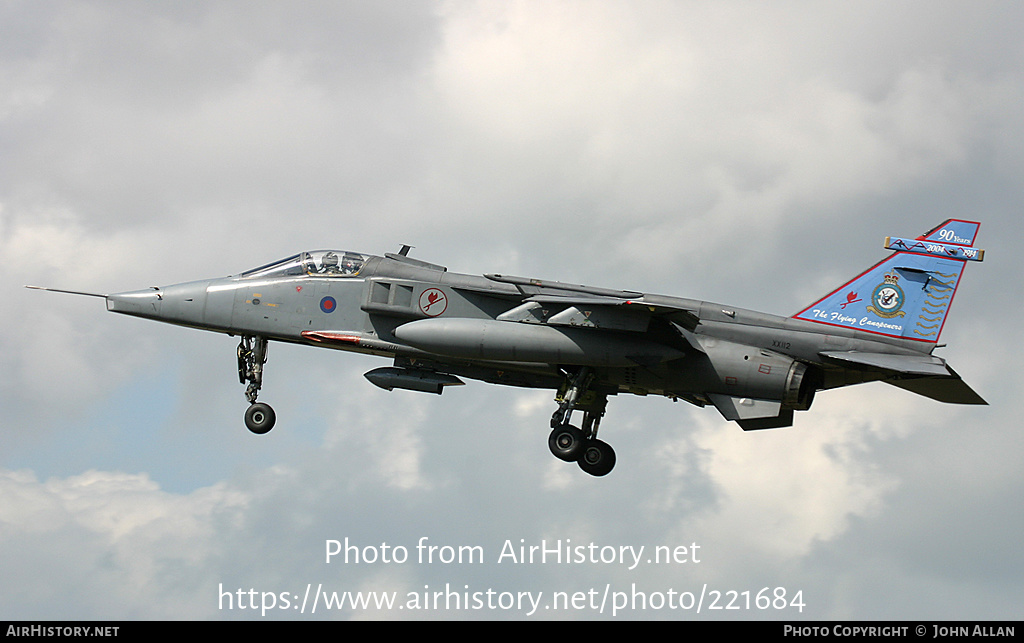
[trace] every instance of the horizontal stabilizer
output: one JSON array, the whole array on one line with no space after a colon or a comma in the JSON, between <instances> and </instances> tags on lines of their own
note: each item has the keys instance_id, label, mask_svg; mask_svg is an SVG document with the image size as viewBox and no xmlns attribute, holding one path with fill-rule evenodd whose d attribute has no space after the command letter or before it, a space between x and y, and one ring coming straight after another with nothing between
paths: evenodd
<instances>
[{"instance_id":1,"label":"horizontal stabilizer","mask_svg":"<svg viewBox=\"0 0 1024 643\"><path fill-rule=\"evenodd\" d=\"M947 377L951 376L951 372L946 366L943 359L924 354L914 355L900 355L884 353L876 353L852 351L823 351L818 354L830 361L840 362L847 366L852 365L865 367L907 375L917 375Z\"/></svg>"},{"instance_id":2,"label":"horizontal stabilizer","mask_svg":"<svg viewBox=\"0 0 1024 643\"><path fill-rule=\"evenodd\" d=\"M855 365L892 374L896 379L885 379L886 383L940 402L959 404L988 404L963 381L957 373L947 366L944 360L930 355L899 355L850 351L825 351L818 354L829 360L842 363L846 366Z\"/></svg>"},{"instance_id":3,"label":"horizontal stabilizer","mask_svg":"<svg viewBox=\"0 0 1024 643\"><path fill-rule=\"evenodd\" d=\"M941 378L927 377L911 379L885 381L886 383L940 402L955 404L988 405L986 401L982 398L964 381L954 374L954 376Z\"/></svg>"}]
</instances>

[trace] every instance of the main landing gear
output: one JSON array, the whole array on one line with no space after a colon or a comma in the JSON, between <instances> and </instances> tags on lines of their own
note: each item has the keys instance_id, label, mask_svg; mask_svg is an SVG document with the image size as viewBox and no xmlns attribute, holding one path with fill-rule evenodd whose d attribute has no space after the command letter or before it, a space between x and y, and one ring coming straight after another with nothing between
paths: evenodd
<instances>
[{"instance_id":1,"label":"main landing gear","mask_svg":"<svg viewBox=\"0 0 1024 643\"><path fill-rule=\"evenodd\" d=\"M552 431L548 440L549 448L554 456L566 462L576 462L584 472L594 476L604 476L612 470L616 460L614 451L611 446L597 438L598 427L605 412L607 401L606 395L589 389L594 377L592 369L582 366L577 373L569 377L564 392L555 398L559 405L551 420ZM573 410L584 411L582 429L568 423Z\"/></svg>"},{"instance_id":2,"label":"main landing gear","mask_svg":"<svg viewBox=\"0 0 1024 643\"><path fill-rule=\"evenodd\" d=\"M245 424L250 431L257 434L265 434L273 428L276 418L274 410L267 404L257 402L258 393L262 385L263 365L267 362L267 338L258 336L254 337L243 336L237 350L239 379L241 384L249 383L245 393L250 405L245 414Z\"/></svg>"}]
</instances>

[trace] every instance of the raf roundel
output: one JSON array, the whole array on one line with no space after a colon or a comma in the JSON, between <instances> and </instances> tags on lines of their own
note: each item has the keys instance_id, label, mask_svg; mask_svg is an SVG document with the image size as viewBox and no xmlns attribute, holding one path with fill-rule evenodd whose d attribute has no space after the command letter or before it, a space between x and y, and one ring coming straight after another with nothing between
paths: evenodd
<instances>
[{"instance_id":1,"label":"raf roundel","mask_svg":"<svg viewBox=\"0 0 1024 643\"><path fill-rule=\"evenodd\" d=\"M330 296L326 296L321 300L320 305L320 309L325 313L333 313L337 306L337 302L334 298Z\"/></svg>"}]
</instances>

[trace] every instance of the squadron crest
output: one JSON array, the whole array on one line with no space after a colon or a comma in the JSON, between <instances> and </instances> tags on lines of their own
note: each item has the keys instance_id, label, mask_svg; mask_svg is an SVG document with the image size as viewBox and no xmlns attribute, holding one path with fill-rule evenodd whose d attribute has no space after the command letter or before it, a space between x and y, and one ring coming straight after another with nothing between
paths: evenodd
<instances>
[{"instance_id":1,"label":"squadron crest","mask_svg":"<svg viewBox=\"0 0 1024 643\"><path fill-rule=\"evenodd\" d=\"M872 296L872 304L867 306L868 310L883 318L891 318L907 314L901 310L905 299L904 293L898 283L900 277L893 273L889 273L884 276L883 282L874 289Z\"/></svg>"}]
</instances>

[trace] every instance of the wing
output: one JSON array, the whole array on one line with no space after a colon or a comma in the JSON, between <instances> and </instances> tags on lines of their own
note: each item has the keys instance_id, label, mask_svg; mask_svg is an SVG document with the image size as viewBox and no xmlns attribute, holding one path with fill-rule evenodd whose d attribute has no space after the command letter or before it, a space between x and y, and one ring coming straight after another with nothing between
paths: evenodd
<instances>
[{"instance_id":1,"label":"wing","mask_svg":"<svg viewBox=\"0 0 1024 643\"><path fill-rule=\"evenodd\" d=\"M498 316L500 321L515 321L531 323L544 323L556 326L569 326L635 332L647 332L654 317L678 323L682 328L692 331L700 322L695 308L669 305L645 301L644 296L629 299L614 297L555 295L536 295L526 298L521 305Z\"/></svg>"}]
</instances>

